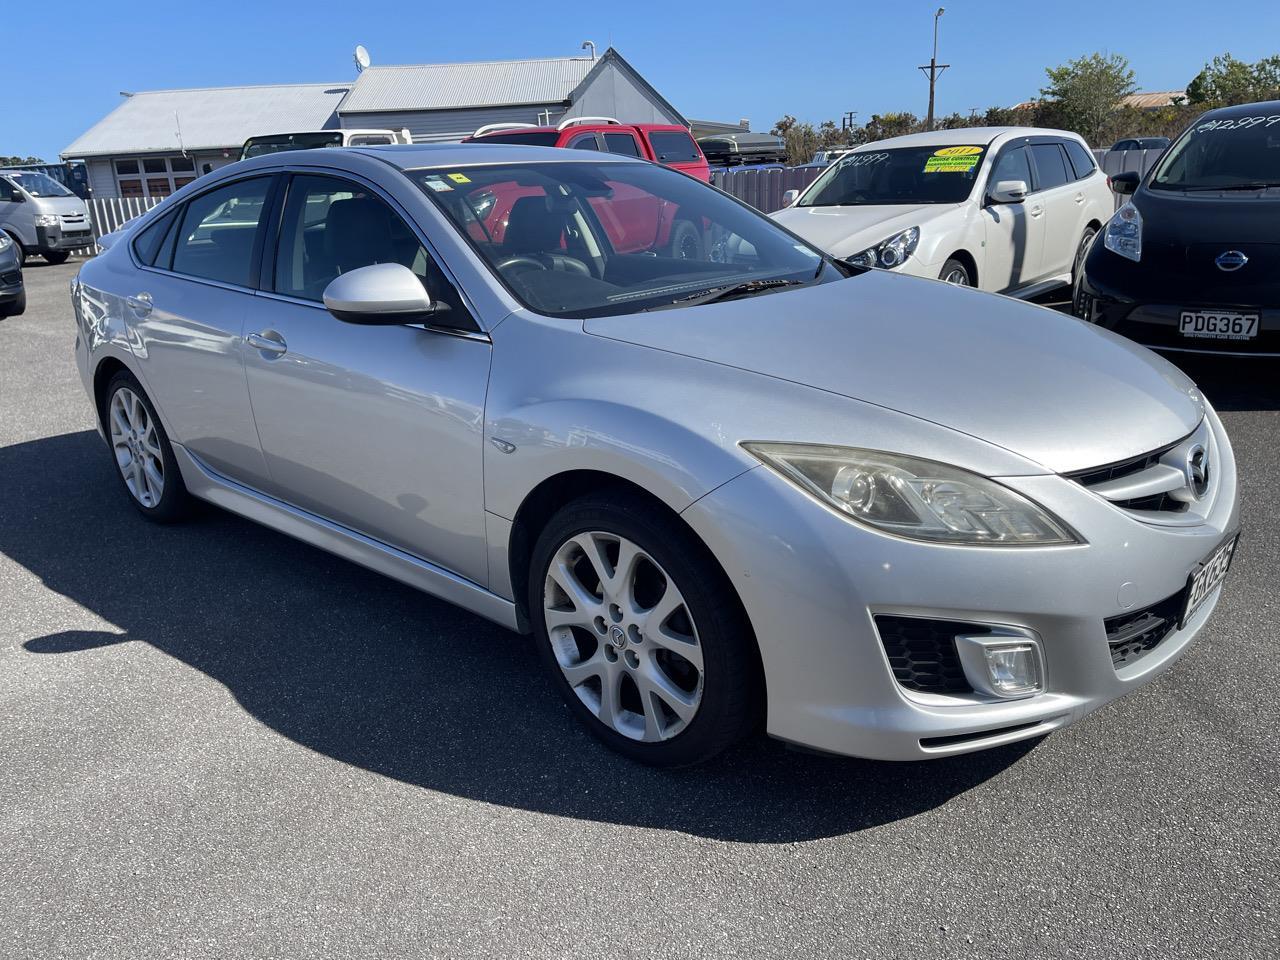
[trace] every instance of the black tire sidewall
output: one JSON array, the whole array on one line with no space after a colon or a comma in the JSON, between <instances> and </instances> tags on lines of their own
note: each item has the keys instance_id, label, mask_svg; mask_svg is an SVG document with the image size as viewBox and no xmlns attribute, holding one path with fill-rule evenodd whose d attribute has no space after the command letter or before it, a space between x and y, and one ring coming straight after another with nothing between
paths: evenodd
<instances>
[{"instance_id":1,"label":"black tire sidewall","mask_svg":"<svg viewBox=\"0 0 1280 960\"><path fill-rule=\"evenodd\" d=\"M962 261L955 258L948 258L941 269L939 277L943 282L947 282L945 279L953 269L959 269L963 271L967 281L964 286L972 288L974 285L974 278L968 266Z\"/></svg>"},{"instance_id":2,"label":"black tire sidewall","mask_svg":"<svg viewBox=\"0 0 1280 960\"><path fill-rule=\"evenodd\" d=\"M1081 238L1073 266L1072 282L1071 287L1072 294L1071 311L1072 315L1080 319L1088 319L1081 316L1081 287L1084 271L1084 265L1089 249L1097 235L1098 231L1091 227L1086 229Z\"/></svg>"},{"instance_id":3,"label":"black tire sidewall","mask_svg":"<svg viewBox=\"0 0 1280 960\"><path fill-rule=\"evenodd\" d=\"M149 397L135 377L127 371L119 371L110 379L105 395L102 415L104 431L108 438L112 467L123 494L141 515L154 522L167 523L182 519L188 512L190 501L172 447L162 423ZM156 430L164 468L164 490L158 503L153 507L147 507L137 500L129 490L115 458L114 449L110 449L110 408L113 397L121 387L127 387L141 400Z\"/></svg>"},{"instance_id":4,"label":"black tire sidewall","mask_svg":"<svg viewBox=\"0 0 1280 960\"><path fill-rule=\"evenodd\" d=\"M66 262L70 258L70 253L63 251L54 251L41 254L49 265L60 265Z\"/></svg>"},{"instance_id":5,"label":"black tire sidewall","mask_svg":"<svg viewBox=\"0 0 1280 960\"><path fill-rule=\"evenodd\" d=\"M750 732L758 719L760 701L759 660L753 636L731 585L705 547L677 519L661 514L651 505L624 493L606 498L594 495L567 505L549 520L534 546L530 568L528 603L534 639L553 682L569 707L593 735L618 752L643 763L658 766L681 766L706 761ZM603 725L571 689L554 655L542 613L544 584L551 559L565 540L591 530L625 536L650 554L679 587L695 623L704 659L702 699L697 713L686 729L668 741L649 744L633 740Z\"/></svg>"},{"instance_id":6,"label":"black tire sidewall","mask_svg":"<svg viewBox=\"0 0 1280 960\"><path fill-rule=\"evenodd\" d=\"M678 220L673 224L670 245L673 258L682 259L702 259L703 249L703 241L694 224L687 220ZM691 234L696 245L694 256L687 258L681 257L681 248L683 237Z\"/></svg>"}]
</instances>

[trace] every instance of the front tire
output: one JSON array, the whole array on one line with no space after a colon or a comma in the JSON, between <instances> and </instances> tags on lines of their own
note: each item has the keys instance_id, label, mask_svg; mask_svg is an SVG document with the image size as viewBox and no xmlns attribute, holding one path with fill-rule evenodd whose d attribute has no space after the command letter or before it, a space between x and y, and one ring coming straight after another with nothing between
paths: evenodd
<instances>
[{"instance_id":1,"label":"front tire","mask_svg":"<svg viewBox=\"0 0 1280 960\"><path fill-rule=\"evenodd\" d=\"M975 283L968 266L963 261L956 258L949 258L944 264L939 275L939 280L959 286L972 287Z\"/></svg>"},{"instance_id":2,"label":"front tire","mask_svg":"<svg viewBox=\"0 0 1280 960\"><path fill-rule=\"evenodd\" d=\"M42 254L45 260L52 265L60 265L66 262L70 256L69 252L63 251L49 251Z\"/></svg>"},{"instance_id":3,"label":"front tire","mask_svg":"<svg viewBox=\"0 0 1280 960\"><path fill-rule=\"evenodd\" d=\"M693 223L687 220L677 220L672 227L670 245L672 258L676 259L695 260L705 260L703 238Z\"/></svg>"},{"instance_id":4,"label":"front tire","mask_svg":"<svg viewBox=\"0 0 1280 960\"><path fill-rule=\"evenodd\" d=\"M545 526L533 549L528 599L538 649L567 705L598 739L627 757L656 766L681 766L705 761L746 736L757 722L762 688L758 655L748 621L728 580L705 547L679 521L632 494L592 495L563 507Z\"/></svg>"},{"instance_id":5,"label":"front tire","mask_svg":"<svg viewBox=\"0 0 1280 960\"><path fill-rule=\"evenodd\" d=\"M1090 248L1098 231L1092 227L1086 227L1079 244L1073 266L1072 283L1072 314L1078 318L1087 319L1085 308L1083 292L1084 264Z\"/></svg>"},{"instance_id":6,"label":"front tire","mask_svg":"<svg viewBox=\"0 0 1280 960\"><path fill-rule=\"evenodd\" d=\"M152 404L135 377L126 371L120 371L113 376L108 385L103 413L103 423L117 468L117 476L134 507L149 521L168 524L181 519L189 512L191 499L186 489L170 442Z\"/></svg>"}]
</instances>

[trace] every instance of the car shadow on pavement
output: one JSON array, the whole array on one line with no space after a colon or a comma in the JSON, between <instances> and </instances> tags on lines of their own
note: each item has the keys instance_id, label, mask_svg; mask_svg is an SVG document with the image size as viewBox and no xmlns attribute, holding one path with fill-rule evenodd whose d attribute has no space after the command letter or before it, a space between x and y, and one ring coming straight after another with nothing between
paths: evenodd
<instances>
[{"instance_id":1,"label":"car shadow on pavement","mask_svg":"<svg viewBox=\"0 0 1280 960\"><path fill-rule=\"evenodd\" d=\"M309 750L410 784L495 804L577 818L669 830L733 841L793 842L846 833L920 814L997 775L1034 748L1030 743L917 765L879 763L799 753L762 737L699 768L677 771L647 769L611 753L587 734L561 703L527 639L345 561L210 507L182 526L158 527L138 518L116 481L106 449L92 430L0 447L0 468L7 506L0 514L0 551L39 576L45 585L109 622L114 629L55 633L28 640L23 647L32 654L74 654L125 643L148 643L220 682L255 719Z\"/></svg>"}]
</instances>

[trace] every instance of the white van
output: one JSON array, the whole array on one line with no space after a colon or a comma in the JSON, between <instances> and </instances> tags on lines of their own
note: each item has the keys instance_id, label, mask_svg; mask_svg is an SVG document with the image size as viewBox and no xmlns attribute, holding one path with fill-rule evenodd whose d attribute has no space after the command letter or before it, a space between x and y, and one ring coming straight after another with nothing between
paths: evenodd
<instances>
[{"instance_id":1,"label":"white van","mask_svg":"<svg viewBox=\"0 0 1280 960\"><path fill-rule=\"evenodd\" d=\"M408 128L403 128L399 132L387 129L342 129L273 134L250 137L243 145L240 160L266 154L291 150L336 147L402 144L411 144L412 140Z\"/></svg>"},{"instance_id":2,"label":"white van","mask_svg":"<svg viewBox=\"0 0 1280 960\"><path fill-rule=\"evenodd\" d=\"M67 260L72 250L92 246L91 223L86 203L58 181L44 172L25 170L2 170L0 174L0 227L14 242L20 262L33 253L39 253L51 264L60 264Z\"/></svg>"}]
</instances>

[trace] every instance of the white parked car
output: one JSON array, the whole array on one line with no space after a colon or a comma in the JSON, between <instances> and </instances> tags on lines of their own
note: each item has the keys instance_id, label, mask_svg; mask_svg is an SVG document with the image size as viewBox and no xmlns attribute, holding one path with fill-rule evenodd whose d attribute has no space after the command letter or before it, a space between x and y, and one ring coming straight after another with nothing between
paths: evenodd
<instances>
[{"instance_id":1,"label":"white parked car","mask_svg":"<svg viewBox=\"0 0 1280 960\"><path fill-rule=\"evenodd\" d=\"M1035 128L1007 127L961 129L909 135L868 144L844 156L802 192L788 191L786 208L772 214L781 224L835 256L857 263L1018 296L1031 296L1072 282L1073 274L1094 236L1114 211L1114 198L1085 141L1071 132Z\"/></svg>"}]
</instances>

